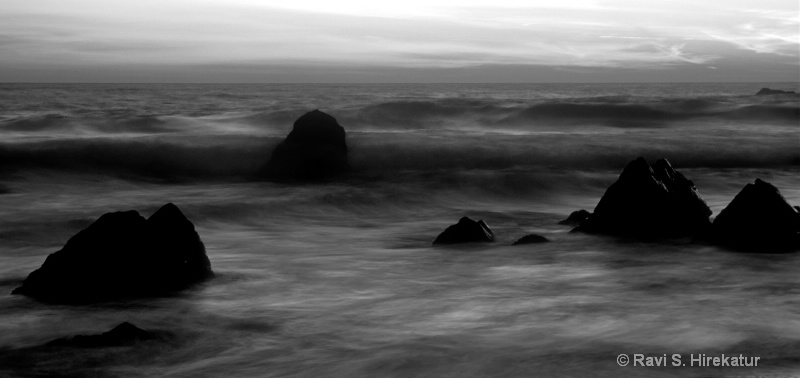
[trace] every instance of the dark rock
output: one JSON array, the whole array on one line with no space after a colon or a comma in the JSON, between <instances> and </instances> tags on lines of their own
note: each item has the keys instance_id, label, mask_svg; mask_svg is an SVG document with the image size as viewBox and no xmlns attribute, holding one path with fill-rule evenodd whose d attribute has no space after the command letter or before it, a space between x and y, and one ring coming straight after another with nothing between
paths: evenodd
<instances>
[{"instance_id":1,"label":"dark rock","mask_svg":"<svg viewBox=\"0 0 800 378\"><path fill-rule=\"evenodd\" d=\"M776 187L757 178L754 183L745 186L716 218L713 223L712 232L715 242L736 249L767 252L778 251L788 251L800 249L800 215L797 209L788 204Z\"/></svg>"},{"instance_id":2,"label":"dark rock","mask_svg":"<svg viewBox=\"0 0 800 378\"><path fill-rule=\"evenodd\" d=\"M462 217L457 224L450 226L441 233L432 244L450 244L470 242L490 242L494 241L494 235L490 228L481 220L475 221L467 217Z\"/></svg>"},{"instance_id":3,"label":"dark rock","mask_svg":"<svg viewBox=\"0 0 800 378\"><path fill-rule=\"evenodd\" d=\"M767 88L763 88L757 92L756 95L770 95L791 94L796 94L796 92L794 91L790 91L778 90Z\"/></svg>"},{"instance_id":4,"label":"dark rock","mask_svg":"<svg viewBox=\"0 0 800 378\"><path fill-rule=\"evenodd\" d=\"M513 246L520 245L528 244L545 243L550 241L546 238L542 236L534 234L530 234L521 238L512 244Z\"/></svg>"},{"instance_id":5,"label":"dark rock","mask_svg":"<svg viewBox=\"0 0 800 378\"><path fill-rule=\"evenodd\" d=\"M131 345L139 341L153 340L159 338L154 334L143 330L128 322L124 322L107 332L97 335L78 335L73 337L56 339L47 343L46 346L55 347L71 347L92 348L111 347Z\"/></svg>"},{"instance_id":6,"label":"dark rock","mask_svg":"<svg viewBox=\"0 0 800 378\"><path fill-rule=\"evenodd\" d=\"M318 110L314 110L305 114L296 120L291 131L284 141L275 148L270 159L263 169L264 176L270 179L287 180L316 180L329 178L344 173L349 169L345 130L340 126L335 118Z\"/></svg>"},{"instance_id":7,"label":"dark rock","mask_svg":"<svg viewBox=\"0 0 800 378\"><path fill-rule=\"evenodd\" d=\"M693 236L706 232L710 225L709 218L711 211L697 191L693 183L671 167L667 160L661 159L651 166L641 157L628 164L615 183L609 187L591 215L575 231L650 238Z\"/></svg>"},{"instance_id":8,"label":"dark rock","mask_svg":"<svg viewBox=\"0 0 800 378\"><path fill-rule=\"evenodd\" d=\"M570 214L567 219L560 221L559 224L566 225L577 226L584 222L591 214L591 213L583 209L575 211Z\"/></svg>"},{"instance_id":9,"label":"dark rock","mask_svg":"<svg viewBox=\"0 0 800 378\"><path fill-rule=\"evenodd\" d=\"M118 367L154 366L163 362L165 354L179 350L185 346L179 334L163 330L143 330L124 322L109 332L61 338L37 345L16 346L11 344L0 346L0 377L101 377L118 376Z\"/></svg>"},{"instance_id":10,"label":"dark rock","mask_svg":"<svg viewBox=\"0 0 800 378\"><path fill-rule=\"evenodd\" d=\"M179 290L213 276L212 270L202 242L193 225L174 204L169 203L163 206L147 220L135 211L115 212L105 214L87 228L70 238L62 249L48 256L43 265L28 276L21 287L11 293L26 295L46 302L67 303L84 303L132 297L159 296Z\"/></svg>"}]
</instances>

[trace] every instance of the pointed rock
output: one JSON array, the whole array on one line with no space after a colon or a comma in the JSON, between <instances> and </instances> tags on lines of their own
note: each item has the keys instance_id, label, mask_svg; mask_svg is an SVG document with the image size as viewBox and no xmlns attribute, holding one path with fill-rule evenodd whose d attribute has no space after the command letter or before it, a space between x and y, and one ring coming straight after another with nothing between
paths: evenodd
<instances>
[{"instance_id":1,"label":"pointed rock","mask_svg":"<svg viewBox=\"0 0 800 378\"><path fill-rule=\"evenodd\" d=\"M780 193L778 189L769 183L756 178L754 183L748 184L740 191L726 208L721 211L714 221L712 229L714 238L717 243L736 249L767 252L776 252L796 250L800 249L800 215L797 209L792 207Z\"/></svg>"},{"instance_id":2,"label":"pointed rock","mask_svg":"<svg viewBox=\"0 0 800 378\"><path fill-rule=\"evenodd\" d=\"M349 168L347 157L348 149L346 143L346 134L344 128L340 126L335 118L318 110L314 110L305 114L296 120L291 131L284 141L275 148L270 159L262 170L265 178L281 180L316 180L329 178L346 172Z\"/></svg>"},{"instance_id":3,"label":"pointed rock","mask_svg":"<svg viewBox=\"0 0 800 378\"><path fill-rule=\"evenodd\" d=\"M193 225L174 204L170 203L163 206L147 220L151 231L151 242L155 245L154 251L169 251L169 253L154 257L154 259L161 259L161 263L153 269L160 269L163 275L180 274L175 279L179 281L190 282L200 281L208 277L211 267L203 244Z\"/></svg>"},{"instance_id":4,"label":"pointed rock","mask_svg":"<svg viewBox=\"0 0 800 378\"><path fill-rule=\"evenodd\" d=\"M475 221L467 217L462 217L457 224L450 226L446 229L434 240L433 244L451 244L471 242L490 242L494 241L494 234L488 226L483 220Z\"/></svg>"},{"instance_id":5,"label":"pointed rock","mask_svg":"<svg viewBox=\"0 0 800 378\"><path fill-rule=\"evenodd\" d=\"M693 183L671 167L667 160L661 159L651 166L641 157L628 164L615 183L608 188L593 212L575 231L650 238L692 236L704 232L710 224L709 218L711 211L697 191Z\"/></svg>"},{"instance_id":6,"label":"pointed rock","mask_svg":"<svg viewBox=\"0 0 800 378\"><path fill-rule=\"evenodd\" d=\"M512 244L514 246L518 245L531 244L545 243L550 241L548 239L542 236L534 234L530 234L521 238Z\"/></svg>"},{"instance_id":7,"label":"pointed rock","mask_svg":"<svg viewBox=\"0 0 800 378\"><path fill-rule=\"evenodd\" d=\"M570 214L567 219L560 221L559 224L566 225L577 226L584 222L591 214L591 213L586 210L582 209L581 210L575 211Z\"/></svg>"}]
</instances>

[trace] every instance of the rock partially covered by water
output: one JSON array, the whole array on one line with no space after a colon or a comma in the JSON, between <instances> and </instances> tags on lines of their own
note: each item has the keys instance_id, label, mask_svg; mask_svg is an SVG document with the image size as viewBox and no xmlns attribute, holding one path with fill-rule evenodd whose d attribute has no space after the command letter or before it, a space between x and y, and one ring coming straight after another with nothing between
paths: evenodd
<instances>
[{"instance_id":1,"label":"rock partially covered by water","mask_svg":"<svg viewBox=\"0 0 800 378\"><path fill-rule=\"evenodd\" d=\"M485 222L482 220L475 221L467 217L462 217L457 224L450 226L446 229L434 240L433 244L451 244L471 242L490 242L494 241L494 234Z\"/></svg>"},{"instance_id":2,"label":"rock partially covered by water","mask_svg":"<svg viewBox=\"0 0 800 378\"><path fill-rule=\"evenodd\" d=\"M72 337L56 339L47 343L46 346L55 347L67 347L94 348L124 346L133 344L140 341L154 340L158 338L155 334L141 329L130 323L125 322L120 324L111 330L98 335L79 335Z\"/></svg>"},{"instance_id":3,"label":"rock partially covered by water","mask_svg":"<svg viewBox=\"0 0 800 378\"><path fill-rule=\"evenodd\" d=\"M163 206L147 220L134 211L106 213L88 227L70 238L62 249L48 256L43 265L28 276L21 287L14 290L12 294L23 294L46 302L65 303L85 303L126 298L165 295L214 276L202 242L193 225L174 204L169 203Z\"/></svg>"},{"instance_id":4,"label":"rock partially covered by water","mask_svg":"<svg viewBox=\"0 0 800 378\"><path fill-rule=\"evenodd\" d=\"M757 178L754 183L748 184L740 191L726 208L715 218L712 229L714 238L718 243L732 248L763 252L776 252L800 250L800 215L797 209L791 206L774 186Z\"/></svg>"},{"instance_id":5,"label":"rock partially covered by water","mask_svg":"<svg viewBox=\"0 0 800 378\"><path fill-rule=\"evenodd\" d=\"M566 225L577 226L584 222L591 214L591 213L586 210L582 209L581 210L575 211L570 214L567 219L560 221L559 224Z\"/></svg>"},{"instance_id":6,"label":"rock partially covered by water","mask_svg":"<svg viewBox=\"0 0 800 378\"><path fill-rule=\"evenodd\" d=\"M779 90L767 88L763 88L757 92L756 95L770 95L791 94L796 94L796 92L794 91L789 91Z\"/></svg>"},{"instance_id":7,"label":"rock partially covered by water","mask_svg":"<svg viewBox=\"0 0 800 378\"><path fill-rule=\"evenodd\" d=\"M316 180L329 178L346 172L349 168L347 156L348 151L345 139L346 135L343 127L339 125L335 118L318 110L314 110L305 114L296 120L291 131L284 141L275 148L270 159L263 169L264 176L270 179L287 180Z\"/></svg>"},{"instance_id":8,"label":"rock partially covered by water","mask_svg":"<svg viewBox=\"0 0 800 378\"><path fill-rule=\"evenodd\" d=\"M585 232L651 238L692 236L706 232L710 225L709 218L711 211L697 191L693 183L671 167L667 160L661 158L651 166L641 157L628 164L615 183L609 187L591 215L576 230Z\"/></svg>"},{"instance_id":9,"label":"rock partially covered by water","mask_svg":"<svg viewBox=\"0 0 800 378\"><path fill-rule=\"evenodd\" d=\"M521 238L512 244L514 246L518 245L531 244L545 243L550 241L548 239L542 236L534 234L530 234Z\"/></svg>"}]
</instances>

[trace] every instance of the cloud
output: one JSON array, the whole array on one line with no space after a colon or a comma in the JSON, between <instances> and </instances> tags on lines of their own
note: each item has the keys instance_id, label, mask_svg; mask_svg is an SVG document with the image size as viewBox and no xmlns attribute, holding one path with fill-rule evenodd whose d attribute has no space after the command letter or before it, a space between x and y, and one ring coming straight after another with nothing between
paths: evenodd
<instances>
[{"instance_id":1,"label":"cloud","mask_svg":"<svg viewBox=\"0 0 800 378\"><path fill-rule=\"evenodd\" d=\"M534 66L652 70L685 70L691 65L713 66L722 72L727 65L749 64L761 67L759 73L776 63L798 65L800 20L796 3L765 0L754 7L752 2L712 0L701 3L674 0L655 3L627 0L496 1L414 0L390 3L380 2L295 0L291 2L244 0L144 0L126 3L91 0L42 0L26 2L9 2L0 18L0 69L7 70L43 61L56 62L65 68L88 63L94 66L111 65L149 72L147 67L188 65L210 67L261 65L265 67L394 67L405 73L404 69L458 69L482 66ZM758 59L740 52L762 55Z\"/></svg>"},{"instance_id":2,"label":"cloud","mask_svg":"<svg viewBox=\"0 0 800 378\"><path fill-rule=\"evenodd\" d=\"M769 12L749 10L745 12L761 18L740 24L735 27L722 30L718 29L706 30L705 34L712 38L727 42L743 49L765 54L775 54L787 56L800 56L800 17L779 12Z\"/></svg>"}]
</instances>

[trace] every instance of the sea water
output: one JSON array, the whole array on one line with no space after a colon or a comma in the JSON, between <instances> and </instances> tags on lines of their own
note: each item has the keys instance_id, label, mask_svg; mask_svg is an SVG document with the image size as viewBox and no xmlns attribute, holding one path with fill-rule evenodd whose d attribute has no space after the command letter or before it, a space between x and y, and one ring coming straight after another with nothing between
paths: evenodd
<instances>
[{"instance_id":1,"label":"sea water","mask_svg":"<svg viewBox=\"0 0 800 378\"><path fill-rule=\"evenodd\" d=\"M693 182L716 216L744 185L758 177L775 185L792 205L800 205L800 98L791 95L753 96L762 86L797 91L798 83L744 83L736 84L394 84L354 85L0 84L0 375L361 377L708 376L800 373L800 255L746 254L684 240L649 242L573 233L558 222L577 209L591 210L628 162L642 155L651 162L664 157ZM9 293L51 253L105 212L134 209L146 217L168 201L177 204L197 228L217 277L175 296L78 306L52 305ZM265 182L256 174L299 116L315 108L333 115L346 130L352 173L338 180L313 184ZM103 349L41 348L42 344L59 337L103 333L123 321L173 335L166 341ZM464 215L486 221L498 237L495 243L433 248L431 243L438 233ZM689 366L691 356L760 356L758 367ZM512 242L530 232L546 236L550 243L510 247ZM633 366L635 354L665 358L666 366ZM620 367L618 355L629 354L632 363ZM675 353L687 366L672 366Z\"/></svg>"}]
</instances>

